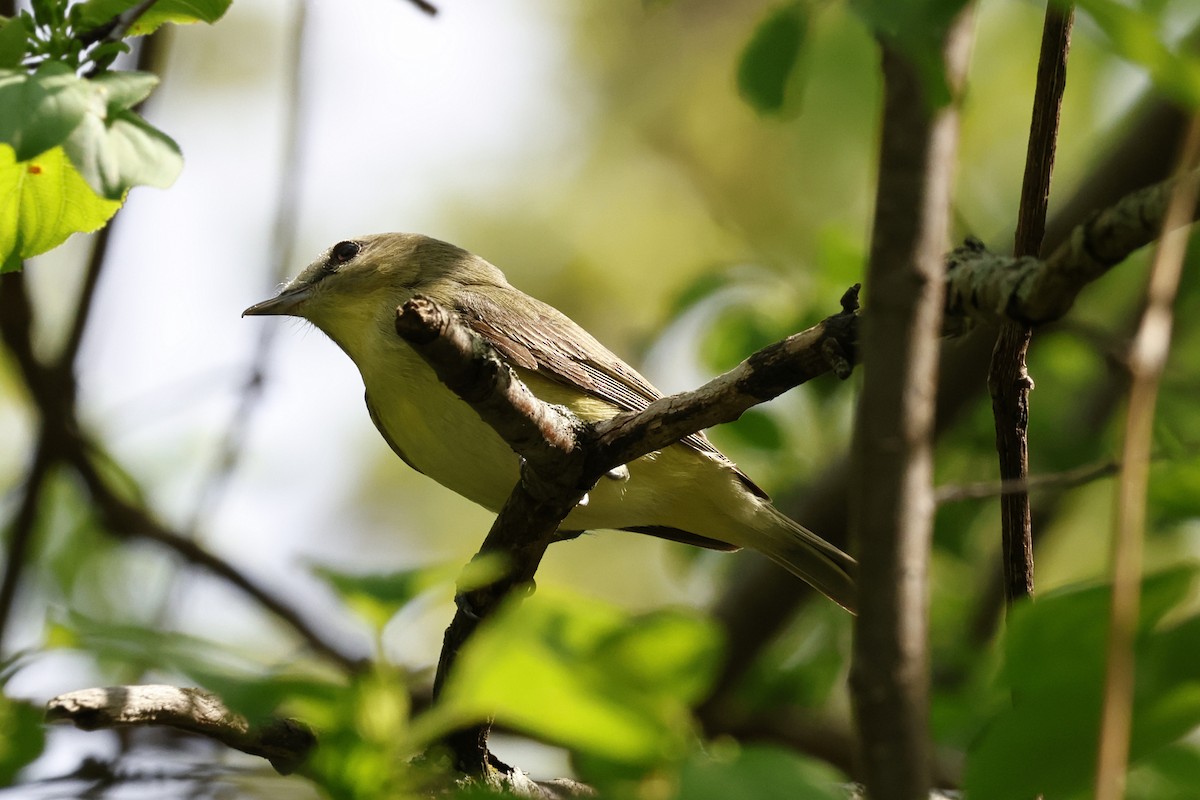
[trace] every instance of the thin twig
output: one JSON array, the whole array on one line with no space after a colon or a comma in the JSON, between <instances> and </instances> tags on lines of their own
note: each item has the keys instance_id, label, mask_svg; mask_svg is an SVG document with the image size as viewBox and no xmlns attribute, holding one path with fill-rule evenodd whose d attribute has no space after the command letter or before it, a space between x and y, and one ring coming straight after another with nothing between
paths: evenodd
<instances>
[{"instance_id":1,"label":"thin twig","mask_svg":"<svg viewBox=\"0 0 1200 800\"><path fill-rule=\"evenodd\" d=\"M431 3L426 0L407 0L413 5L423 12L431 16L438 14L438 9Z\"/></svg>"},{"instance_id":2,"label":"thin twig","mask_svg":"<svg viewBox=\"0 0 1200 800\"><path fill-rule=\"evenodd\" d=\"M1077 487L1116 474L1120 465L1113 460L1097 464L1087 465L1054 474L1028 476L1020 480L996 481L985 481L968 484L958 484L939 487L934 494L938 505L971 500L984 499L1018 493L1026 494L1042 489L1067 489Z\"/></svg>"},{"instance_id":3,"label":"thin twig","mask_svg":"<svg viewBox=\"0 0 1200 800\"><path fill-rule=\"evenodd\" d=\"M3 578L0 584L0 657L4 654L3 645L6 638L8 623L11 618L18 588L27 563L34 535L43 493L51 472L52 460L42 431L35 449L32 463L27 474L20 504L8 531Z\"/></svg>"},{"instance_id":4,"label":"thin twig","mask_svg":"<svg viewBox=\"0 0 1200 800\"><path fill-rule=\"evenodd\" d=\"M95 467L84 443L73 439L62 458L75 469L88 491L106 528L117 536L133 536L158 543L180 556L188 563L204 570L233 586L289 626L316 653L325 657L347 672L359 672L366 666L364 660L349 655L325 640L290 606L251 579L235 566L205 549L194 541L173 531L153 517L147 509L125 501Z\"/></svg>"},{"instance_id":5,"label":"thin twig","mask_svg":"<svg viewBox=\"0 0 1200 800\"><path fill-rule=\"evenodd\" d=\"M84 44L103 43L110 43L120 41L136 21L156 4L159 0L142 0L138 4L118 14L108 21L93 29L77 33L76 38Z\"/></svg>"},{"instance_id":6,"label":"thin twig","mask_svg":"<svg viewBox=\"0 0 1200 800\"><path fill-rule=\"evenodd\" d=\"M306 2L295 3L292 24L290 61L287 72L290 77L286 92L283 124L284 136L281 152L274 222L272 228L269 275L271 286L277 286L293 266L304 166L306 97L304 59L309 31ZM212 466L198 493L183 531L193 533L199 530L206 516L211 518L220 504L242 458L247 435L262 397L267 370L279 326L259 326L256 343L238 401L216 450Z\"/></svg>"},{"instance_id":7,"label":"thin twig","mask_svg":"<svg viewBox=\"0 0 1200 800\"><path fill-rule=\"evenodd\" d=\"M43 412L21 500L9 529L8 549L0 591L0 647L2 647L33 540L42 494L54 463L51 438L55 431L47 424ZM23 272L15 272L0 276L0 336L22 372L47 382L51 375L34 354L30 335L33 327L33 316Z\"/></svg>"},{"instance_id":8,"label":"thin twig","mask_svg":"<svg viewBox=\"0 0 1200 800\"><path fill-rule=\"evenodd\" d=\"M1032 117L1014 246L1015 257L1037 256L1041 250L1054 163L1062 98L1065 90L1067 61L1074 13L1073 6L1060 7L1056 2L1049 2L1046 8L1034 97ZM992 400L1001 482L1021 487L1028 476L1029 395L1034 383L1027 372L1026 359L1033 328L1021 323L1007 323L1002 326L990 362L988 384ZM1008 603L1034 593L1034 573L1032 527L1028 492L1020 489L1001 496L1001 532L1005 593Z\"/></svg>"},{"instance_id":9,"label":"thin twig","mask_svg":"<svg viewBox=\"0 0 1200 800\"><path fill-rule=\"evenodd\" d=\"M1096 800L1118 800L1123 797L1132 723L1134 653L1133 644L1139 611L1141 570L1152 431L1157 396L1170 345L1173 309L1187 248L1188 233L1181 225L1192 213L1200 193L1200 177L1193 171L1200 160L1200 114L1194 117L1180 157L1180 175L1188 177L1176 183L1165 217L1162 236L1151 266L1145 311L1131 347L1130 364L1131 383L1112 551L1112 597L1095 790Z\"/></svg>"}]
</instances>

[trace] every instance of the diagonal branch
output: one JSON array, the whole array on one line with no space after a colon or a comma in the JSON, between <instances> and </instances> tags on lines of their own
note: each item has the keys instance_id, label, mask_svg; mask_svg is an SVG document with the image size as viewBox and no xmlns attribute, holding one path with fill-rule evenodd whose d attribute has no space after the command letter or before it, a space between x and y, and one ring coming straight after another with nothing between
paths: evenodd
<instances>
[{"instance_id":1,"label":"diagonal branch","mask_svg":"<svg viewBox=\"0 0 1200 800\"><path fill-rule=\"evenodd\" d=\"M697 390L657 400L639 414L625 414L590 426L533 395L484 340L455 315L424 297L413 298L398 310L396 331L428 362L440 379L502 436L523 459L522 477L491 527L479 553L505 556L508 571L497 582L458 594L458 609L446 633L434 687L436 699L462 645L511 592L531 584L547 547L560 537L558 526L596 482L613 469L708 426L736 419L748 408L826 371L846 375L853 357L858 294L855 288L843 300L844 311L807 331L757 352L737 367ZM488 754L488 725L458 732L447 739L460 769L471 774L486 774L490 767L502 767Z\"/></svg>"},{"instance_id":2,"label":"diagonal branch","mask_svg":"<svg viewBox=\"0 0 1200 800\"><path fill-rule=\"evenodd\" d=\"M345 653L322 637L295 609L256 582L231 563L212 553L191 539L175 532L160 522L144 507L126 501L95 467L86 445L82 440L73 438L60 457L75 470L87 489L106 529L115 536L135 537L152 541L175 553L191 565L198 567L233 586L290 627L314 652L325 657L347 672L361 671L366 665L364 660Z\"/></svg>"},{"instance_id":3,"label":"diagonal branch","mask_svg":"<svg viewBox=\"0 0 1200 800\"><path fill-rule=\"evenodd\" d=\"M158 542L190 562L234 585L295 630L312 649L347 670L361 669L361 660L343 653L325 640L291 607L257 584L236 567L162 524L144 507L126 501L94 465L92 447L76 421L74 401L76 393L73 369L74 348L66 349L63 361L49 367L42 364L33 352L30 335L34 318L22 272L13 272L0 277L0 335L18 367L42 421L32 477L42 476L36 481L27 482L22 509L33 507L37 499L35 494L49 469L59 463L72 467L87 488L107 529L115 535L136 536ZM12 596L23 561L10 557L0 595ZM91 301L90 291L83 293L77 314L82 314ZM19 517L14 530L32 533L33 520L26 525Z\"/></svg>"}]
</instances>

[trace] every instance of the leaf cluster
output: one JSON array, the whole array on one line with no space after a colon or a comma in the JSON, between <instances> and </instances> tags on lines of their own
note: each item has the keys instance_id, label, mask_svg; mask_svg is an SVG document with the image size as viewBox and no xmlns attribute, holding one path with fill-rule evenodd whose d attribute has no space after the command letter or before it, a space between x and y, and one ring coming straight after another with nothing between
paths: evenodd
<instances>
[{"instance_id":1,"label":"leaf cluster","mask_svg":"<svg viewBox=\"0 0 1200 800\"><path fill-rule=\"evenodd\" d=\"M0 272L18 269L22 260L54 248L74 232L89 232L103 226L120 206L132 185L171 186L183 166L179 146L167 135L146 121L136 110L159 82L153 73L112 70L116 57L130 49L125 36L150 33L165 22L215 21L232 0L166 0L149 5L132 0L92 0L73 4L63 0L34 0L32 9L0 23Z\"/></svg>"}]
</instances>

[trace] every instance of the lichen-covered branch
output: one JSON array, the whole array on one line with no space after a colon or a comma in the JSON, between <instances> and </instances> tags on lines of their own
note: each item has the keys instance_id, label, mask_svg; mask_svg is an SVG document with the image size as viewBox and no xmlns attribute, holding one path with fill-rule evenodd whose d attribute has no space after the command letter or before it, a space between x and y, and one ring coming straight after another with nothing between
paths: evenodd
<instances>
[{"instance_id":1,"label":"lichen-covered branch","mask_svg":"<svg viewBox=\"0 0 1200 800\"><path fill-rule=\"evenodd\" d=\"M217 695L198 688L184 688L166 685L132 685L80 690L52 698L47 704L46 719L50 722L69 722L84 730L92 730L140 725L161 725L205 736L238 750L267 759L280 774L290 774L302 764L317 744L316 736L308 726L296 720L284 718L272 718L255 724L228 709Z\"/></svg>"},{"instance_id":2,"label":"lichen-covered branch","mask_svg":"<svg viewBox=\"0 0 1200 800\"><path fill-rule=\"evenodd\" d=\"M1172 179L1132 193L1075 228L1068 239L1043 260L1031 256L1016 258L989 252L979 240L971 239L951 253L948 259L946 313L950 324L961 324L971 319L998 322L1013 321L1036 326L1064 316L1082 289L1139 249L1156 240L1162 231L1167 205L1177 179ZM1184 224L1194 222L1200 212L1200 205L1194 205L1186 212Z\"/></svg>"}]
</instances>

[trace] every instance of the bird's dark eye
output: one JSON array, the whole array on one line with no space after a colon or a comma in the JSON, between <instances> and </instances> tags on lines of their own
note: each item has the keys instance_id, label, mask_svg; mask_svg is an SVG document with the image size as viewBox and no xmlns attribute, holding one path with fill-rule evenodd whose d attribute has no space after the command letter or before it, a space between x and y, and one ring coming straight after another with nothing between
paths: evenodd
<instances>
[{"instance_id":1,"label":"bird's dark eye","mask_svg":"<svg viewBox=\"0 0 1200 800\"><path fill-rule=\"evenodd\" d=\"M335 245L331 250L328 262L329 267L336 267L346 263L353 259L360 251L361 247L358 243L351 241L342 241Z\"/></svg>"}]
</instances>

